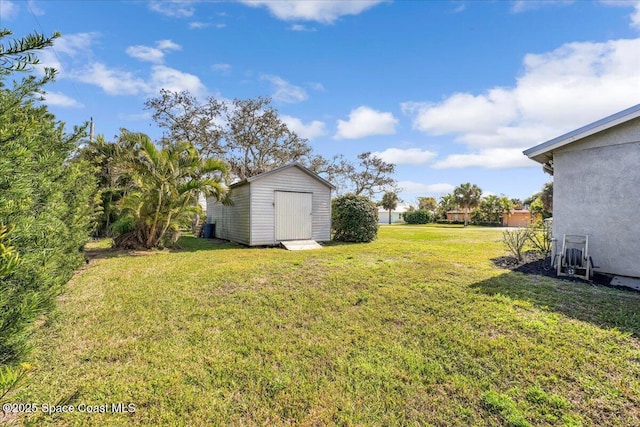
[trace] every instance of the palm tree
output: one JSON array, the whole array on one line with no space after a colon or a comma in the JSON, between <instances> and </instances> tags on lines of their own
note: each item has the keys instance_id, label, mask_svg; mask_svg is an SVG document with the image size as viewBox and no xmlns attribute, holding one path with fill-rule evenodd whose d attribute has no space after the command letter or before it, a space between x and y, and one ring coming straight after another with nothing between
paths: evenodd
<instances>
[{"instance_id":1,"label":"palm tree","mask_svg":"<svg viewBox=\"0 0 640 427\"><path fill-rule=\"evenodd\" d=\"M389 191L384 194L382 200L380 204L384 209L388 211L389 215L389 224L392 224L391 217L391 211L396 208L399 201L398 195L394 192Z\"/></svg>"},{"instance_id":2,"label":"palm tree","mask_svg":"<svg viewBox=\"0 0 640 427\"><path fill-rule=\"evenodd\" d=\"M470 209L477 207L481 199L482 191L476 184L464 183L455 188L453 194L459 206L463 208L464 212L464 226L468 225Z\"/></svg>"},{"instance_id":3,"label":"palm tree","mask_svg":"<svg viewBox=\"0 0 640 427\"><path fill-rule=\"evenodd\" d=\"M125 215L120 221L127 225L115 240L117 246L140 246L148 248L165 246L169 244L174 244L179 236L179 227L189 225L194 214L200 209L196 202L200 192L208 197L213 196L219 200L227 193L227 187L222 183L222 179L227 170L225 163L214 159L202 159L193 144L186 142L171 143L160 150L152 143L148 136L141 133L123 132L122 137L133 146L133 150L121 153L122 160L130 172L133 188L121 201L120 205Z\"/></svg>"}]
</instances>

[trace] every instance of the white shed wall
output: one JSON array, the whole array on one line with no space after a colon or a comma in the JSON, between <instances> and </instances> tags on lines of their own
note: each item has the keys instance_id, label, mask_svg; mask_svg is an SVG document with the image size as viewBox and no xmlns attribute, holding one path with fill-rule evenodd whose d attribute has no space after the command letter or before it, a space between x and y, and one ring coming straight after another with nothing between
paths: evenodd
<instances>
[{"instance_id":1,"label":"white shed wall","mask_svg":"<svg viewBox=\"0 0 640 427\"><path fill-rule=\"evenodd\" d=\"M250 185L246 184L232 189L231 194L232 206L225 206L220 203L216 203L214 198L207 199L207 223L211 223L215 224L215 237L223 239L235 241L246 245L250 245Z\"/></svg>"},{"instance_id":2,"label":"white shed wall","mask_svg":"<svg viewBox=\"0 0 640 427\"><path fill-rule=\"evenodd\" d=\"M250 183L251 189L251 205L250 210L252 214L251 225L251 240L250 245L273 245L278 243L275 236L275 191L309 192L313 193L312 200L312 239L319 241L330 241L331 215L331 199L330 188L296 167L291 167L264 177Z\"/></svg>"},{"instance_id":3,"label":"white shed wall","mask_svg":"<svg viewBox=\"0 0 640 427\"><path fill-rule=\"evenodd\" d=\"M554 153L554 235L561 246L563 234L580 234L589 236L589 253L602 272L636 277L640 277L640 226L637 215L640 199L640 118L628 123L589 137Z\"/></svg>"}]
</instances>

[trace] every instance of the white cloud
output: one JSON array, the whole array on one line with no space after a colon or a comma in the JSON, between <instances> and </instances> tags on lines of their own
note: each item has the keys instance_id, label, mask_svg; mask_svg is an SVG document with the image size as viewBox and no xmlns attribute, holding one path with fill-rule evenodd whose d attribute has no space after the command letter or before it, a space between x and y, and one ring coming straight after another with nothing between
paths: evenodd
<instances>
[{"instance_id":1,"label":"white cloud","mask_svg":"<svg viewBox=\"0 0 640 427\"><path fill-rule=\"evenodd\" d=\"M306 26L301 24L293 24L288 28L292 31L303 32L313 32L317 31L316 28Z\"/></svg>"},{"instance_id":2,"label":"white cloud","mask_svg":"<svg viewBox=\"0 0 640 427\"><path fill-rule=\"evenodd\" d=\"M464 93L456 93L448 98L434 109L434 105L408 102L401 105L403 112L411 114L415 112L417 115L413 123L415 129L435 135L440 135L450 133L458 133L474 131L490 131L496 127L510 122L517 117L517 111L514 104L515 100L512 93L508 90L498 88L490 90L486 95L475 96ZM452 115L450 111L458 111L457 115Z\"/></svg>"},{"instance_id":3,"label":"white cloud","mask_svg":"<svg viewBox=\"0 0 640 427\"><path fill-rule=\"evenodd\" d=\"M193 0L163 0L161 1L155 0L149 2L148 5L149 9L153 11L170 17L183 18L191 17L195 13L195 8L192 6Z\"/></svg>"},{"instance_id":4,"label":"white cloud","mask_svg":"<svg viewBox=\"0 0 640 427\"><path fill-rule=\"evenodd\" d=\"M522 148L513 149L511 148L491 148L480 150L476 153L460 154L453 154L433 164L433 168L439 169L475 167L480 167L492 169L501 169L521 167L537 167L538 164L530 160L522 154Z\"/></svg>"},{"instance_id":5,"label":"white cloud","mask_svg":"<svg viewBox=\"0 0 640 427\"><path fill-rule=\"evenodd\" d=\"M220 72L226 75L227 75L231 72L232 68L233 67L229 64L223 63L212 64L212 70Z\"/></svg>"},{"instance_id":6,"label":"white cloud","mask_svg":"<svg viewBox=\"0 0 640 427\"><path fill-rule=\"evenodd\" d=\"M91 31L90 33L79 33L66 35L61 37L55 41L55 51L50 47L44 49L38 53L40 64L36 67L42 70L46 67L58 70L58 77L63 78L67 77L67 72L60 61L63 57L72 63L76 62L80 64L86 63L86 58L90 55L92 42L100 35Z\"/></svg>"},{"instance_id":7,"label":"white cloud","mask_svg":"<svg viewBox=\"0 0 640 427\"><path fill-rule=\"evenodd\" d=\"M228 25L224 23L219 23L214 26L218 29L222 29L226 27Z\"/></svg>"},{"instance_id":8,"label":"white cloud","mask_svg":"<svg viewBox=\"0 0 640 427\"><path fill-rule=\"evenodd\" d=\"M163 39L165 40L161 40L157 41L157 47L160 49L164 51L169 50L180 50L183 48L178 44L169 39Z\"/></svg>"},{"instance_id":9,"label":"white cloud","mask_svg":"<svg viewBox=\"0 0 640 427\"><path fill-rule=\"evenodd\" d=\"M74 77L81 82L96 85L103 89L108 95L135 95L144 92L148 92L149 88L142 78L137 77L132 73L128 71L108 68L105 64L95 62L89 65L86 69L80 70L74 73Z\"/></svg>"},{"instance_id":10,"label":"white cloud","mask_svg":"<svg viewBox=\"0 0 640 427\"><path fill-rule=\"evenodd\" d=\"M179 91L186 90L197 96L205 94L206 89L201 81L197 76L162 65L153 65L149 76L146 80L129 71L107 67L101 63L93 63L85 69L75 72L75 78L82 82L97 85L110 95L136 95L143 94L147 95L156 94L163 88L172 91Z\"/></svg>"},{"instance_id":11,"label":"white cloud","mask_svg":"<svg viewBox=\"0 0 640 427\"><path fill-rule=\"evenodd\" d=\"M29 9L33 14L37 16L41 16L45 15L45 11L36 5L34 0L27 0L27 5Z\"/></svg>"},{"instance_id":12,"label":"white cloud","mask_svg":"<svg viewBox=\"0 0 640 427\"><path fill-rule=\"evenodd\" d=\"M630 27L640 31L640 1L638 0L633 1L627 0L600 0L600 3L604 4L608 6L631 7L634 9L630 16Z\"/></svg>"},{"instance_id":13,"label":"white cloud","mask_svg":"<svg viewBox=\"0 0 640 427\"><path fill-rule=\"evenodd\" d=\"M334 138L339 139L356 139L374 135L387 135L396 133L395 127L398 121L391 112L383 112L377 111L366 106L361 106L351 111L348 121L338 120L337 124L338 130Z\"/></svg>"},{"instance_id":14,"label":"white cloud","mask_svg":"<svg viewBox=\"0 0 640 427\"><path fill-rule=\"evenodd\" d=\"M144 46L131 46L127 49L127 53L134 57L155 63L144 76L142 71L135 73L126 69L111 67L106 64L95 61L91 46L94 40L100 35L96 33L79 33L62 37L55 43L57 55L49 49L45 49L41 54L41 65L61 69L60 60L64 60L66 70L58 76L60 77L98 86L108 95L156 95L161 88L176 91L188 90L196 96L203 95L207 92L205 87L198 76L188 73L160 64L165 53L181 49L180 45L167 39L157 41L155 49ZM58 98L60 102L64 102L63 98Z\"/></svg>"},{"instance_id":15,"label":"white cloud","mask_svg":"<svg viewBox=\"0 0 640 427\"><path fill-rule=\"evenodd\" d=\"M160 63L164 61L164 52L159 49L147 46L141 45L135 45L127 47L126 52L129 56L140 60L149 62Z\"/></svg>"},{"instance_id":16,"label":"white cloud","mask_svg":"<svg viewBox=\"0 0 640 427\"><path fill-rule=\"evenodd\" d=\"M195 75L187 73L162 65L153 65L150 80L150 86L152 93L156 93L161 89L165 89L178 92L181 91L189 91L192 95L197 96L203 95L206 93L206 89L200 79Z\"/></svg>"},{"instance_id":17,"label":"white cloud","mask_svg":"<svg viewBox=\"0 0 640 427\"><path fill-rule=\"evenodd\" d=\"M417 148L402 149L396 148L390 148L380 152L373 152L372 154L380 158L386 162L398 165L405 164L411 164L415 165L428 163L436 157L437 153Z\"/></svg>"},{"instance_id":18,"label":"white cloud","mask_svg":"<svg viewBox=\"0 0 640 427\"><path fill-rule=\"evenodd\" d=\"M310 82L306 85L310 88L317 91L325 91L325 89L322 83L316 82Z\"/></svg>"},{"instance_id":19,"label":"white cloud","mask_svg":"<svg viewBox=\"0 0 640 427\"><path fill-rule=\"evenodd\" d=\"M437 196L449 193L453 191L455 187L451 184L445 183L427 184L410 181L398 181L397 183L398 187L402 189L403 192L412 193L418 193L424 196Z\"/></svg>"},{"instance_id":20,"label":"white cloud","mask_svg":"<svg viewBox=\"0 0 640 427\"><path fill-rule=\"evenodd\" d=\"M213 24L209 23L202 22L196 21L189 23L189 28L192 29L203 29L211 26Z\"/></svg>"},{"instance_id":21,"label":"white cloud","mask_svg":"<svg viewBox=\"0 0 640 427\"><path fill-rule=\"evenodd\" d=\"M281 116L282 121L286 124L289 129L294 132L299 136L303 138L309 139L313 139L317 137L322 136L327 134L325 123L321 121L315 120L305 124L298 118L286 115Z\"/></svg>"},{"instance_id":22,"label":"white cloud","mask_svg":"<svg viewBox=\"0 0 640 427\"><path fill-rule=\"evenodd\" d=\"M532 10L538 9L542 7L549 6L567 5L574 2L574 0L517 0L512 3L511 12L514 13L519 13L527 11Z\"/></svg>"},{"instance_id":23,"label":"white cloud","mask_svg":"<svg viewBox=\"0 0 640 427\"><path fill-rule=\"evenodd\" d=\"M406 102L402 104L402 111L412 117L414 128L431 135L454 134L457 142L464 144L471 150L467 153L456 154L438 162L433 166L442 168L449 167L481 166L493 168L526 166L526 160L521 151L534 145L572 130L637 103L640 84L640 39L610 41L602 43L568 43L548 53L526 55L523 60L524 69L513 87L498 87L490 89L483 94L455 93L439 103Z\"/></svg>"},{"instance_id":24,"label":"white cloud","mask_svg":"<svg viewBox=\"0 0 640 427\"><path fill-rule=\"evenodd\" d=\"M126 52L129 56L143 61L155 63L160 63L164 62L164 57L167 51L176 50L180 50L181 46L168 39L166 40L161 40L156 42L157 47L153 47L142 45L136 45L127 47Z\"/></svg>"},{"instance_id":25,"label":"white cloud","mask_svg":"<svg viewBox=\"0 0 640 427\"><path fill-rule=\"evenodd\" d=\"M241 0L241 2L249 6L256 7L266 7L273 15L279 19L287 21L297 20L314 21L326 24L330 24L342 16L349 15L356 15L382 2L384 0L364 0L354 1L332 0L307 0L303 1L291 0L282 0L278 1L264 0Z\"/></svg>"},{"instance_id":26,"label":"white cloud","mask_svg":"<svg viewBox=\"0 0 640 427\"><path fill-rule=\"evenodd\" d=\"M18 13L19 9L18 5L15 2L7 0L2 0L0 3L0 16L5 19L10 20L16 17Z\"/></svg>"},{"instance_id":27,"label":"white cloud","mask_svg":"<svg viewBox=\"0 0 640 427\"><path fill-rule=\"evenodd\" d=\"M303 88L291 84L277 75L262 75L260 79L268 81L272 84L274 91L272 95L273 100L285 103L296 103L304 101L309 97Z\"/></svg>"},{"instance_id":28,"label":"white cloud","mask_svg":"<svg viewBox=\"0 0 640 427\"><path fill-rule=\"evenodd\" d=\"M77 108L81 108L85 106L83 104L70 97L59 92L47 92L44 96L47 104L57 106L64 107Z\"/></svg>"}]
</instances>

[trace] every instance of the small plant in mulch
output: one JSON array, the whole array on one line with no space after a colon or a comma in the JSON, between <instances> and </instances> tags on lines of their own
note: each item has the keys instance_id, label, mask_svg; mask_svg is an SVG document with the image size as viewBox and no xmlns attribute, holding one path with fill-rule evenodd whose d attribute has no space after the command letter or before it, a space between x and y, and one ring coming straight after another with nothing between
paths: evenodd
<instances>
[{"instance_id":1,"label":"small plant in mulch","mask_svg":"<svg viewBox=\"0 0 640 427\"><path fill-rule=\"evenodd\" d=\"M522 252L522 259L520 262L515 256L506 256L494 258L491 261L498 267L526 274L550 277L565 280L586 283L590 283L610 286L612 276L600 273L595 273L591 281L587 282L580 278L568 276L557 276L556 269L549 267L544 258L538 251L530 250Z\"/></svg>"}]
</instances>

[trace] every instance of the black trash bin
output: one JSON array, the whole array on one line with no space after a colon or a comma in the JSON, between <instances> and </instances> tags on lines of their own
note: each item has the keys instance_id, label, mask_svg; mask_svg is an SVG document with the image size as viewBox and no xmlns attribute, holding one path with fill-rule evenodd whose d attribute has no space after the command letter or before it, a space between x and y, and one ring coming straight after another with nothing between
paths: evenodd
<instances>
[{"instance_id":1,"label":"black trash bin","mask_svg":"<svg viewBox=\"0 0 640 427\"><path fill-rule=\"evenodd\" d=\"M206 238L214 238L215 236L215 224L205 224L203 232L203 237Z\"/></svg>"}]
</instances>

